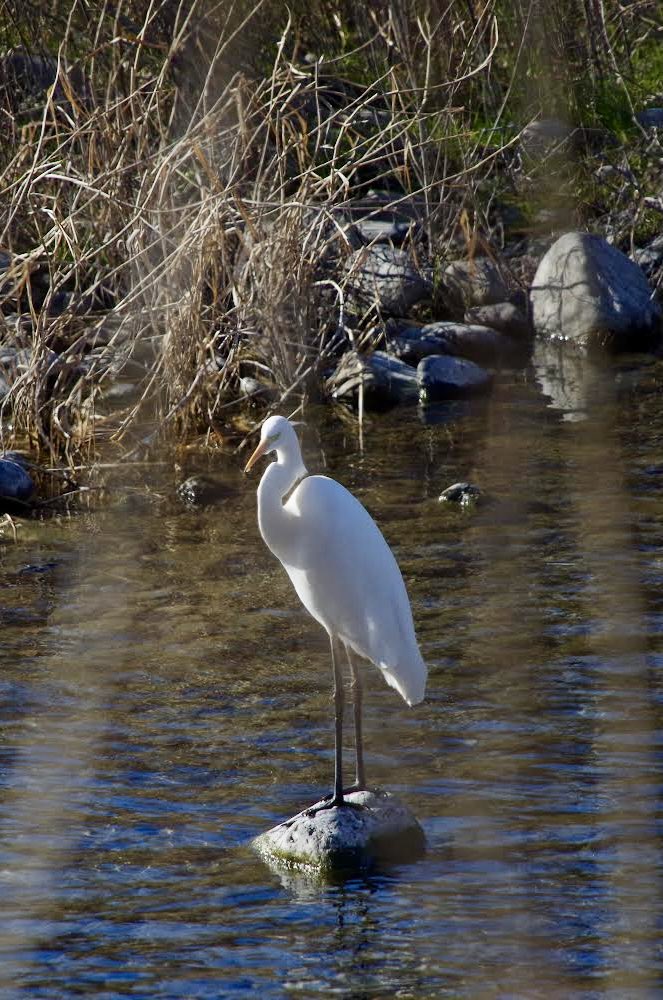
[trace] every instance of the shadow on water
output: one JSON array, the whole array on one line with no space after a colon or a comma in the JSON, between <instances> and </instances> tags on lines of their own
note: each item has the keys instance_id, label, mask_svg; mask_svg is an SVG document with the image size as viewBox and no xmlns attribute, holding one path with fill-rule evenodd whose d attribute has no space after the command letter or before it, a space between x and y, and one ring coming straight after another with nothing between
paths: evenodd
<instances>
[{"instance_id":1,"label":"shadow on water","mask_svg":"<svg viewBox=\"0 0 663 1000\"><path fill-rule=\"evenodd\" d=\"M288 580L260 541L255 520L255 479L244 480L237 466L218 460L199 470L223 480L222 500L193 510L176 499L176 475L169 464L121 470L133 500L118 489L109 505L89 515L22 526L18 544L1 548L3 644L0 683L0 986L21 997L184 997L321 995L366 996L637 996L658 994L663 970L661 864L663 593L662 367L601 369L573 365L573 392L550 383L551 364L542 362L526 375L501 375L490 400L425 424L410 410L383 415L366 425L362 453L352 426L310 411L303 441L309 467L342 479L377 517L404 570L431 679L426 703L411 712L368 671L365 720L369 778L405 799L422 823L430 846L421 860L323 883L296 873L273 873L248 846L253 837L316 799L332 778L330 678L326 640L295 601ZM476 483L493 501L470 510L436 502L441 489L461 479Z\"/></svg>"}]
</instances>

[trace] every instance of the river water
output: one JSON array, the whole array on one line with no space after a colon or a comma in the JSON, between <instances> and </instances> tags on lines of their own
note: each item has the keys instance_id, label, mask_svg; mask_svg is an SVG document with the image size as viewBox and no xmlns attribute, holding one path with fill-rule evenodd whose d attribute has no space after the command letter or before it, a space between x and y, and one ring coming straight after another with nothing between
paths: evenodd
<instances>
[{"instance_id":1,"label":"river water","mask_svg":"<svg viewBox=\"0 0 663 1000\"><path fill-rule=\"evenodd\" d=\"M287 579L258 536L255 513L256 477L242 477L240 457L190 458L184 473L171 460L107 472L112 491L75 516L20 524L16 544L7 531L0 547L2 650L0 682L0 989L3 997L197 998L234 997L647 997L663 992L662 790L663 698L663 367L623 362L611 369L574 372L550 388L543 369L503 374L488 402L427 413L401 409L368 420L361 451L355 425L328 411L309 410L302 440L309 467L343 480L376 516L403 569L430 678L426 703L410 710L371 668L366 674L365 733L369 781L403 797L424 826L429 848L423 858L326 882L306 874L272 870L249 847L252 837L316 799L333 777L331 681L326 637L298 606ZM175 496L178 479L195 469L216 475L226 495L207 509L188 509ZM478 484L488 500L472 510L437 502L441 489L462 478Z\"/></svg>"}]
</instances>

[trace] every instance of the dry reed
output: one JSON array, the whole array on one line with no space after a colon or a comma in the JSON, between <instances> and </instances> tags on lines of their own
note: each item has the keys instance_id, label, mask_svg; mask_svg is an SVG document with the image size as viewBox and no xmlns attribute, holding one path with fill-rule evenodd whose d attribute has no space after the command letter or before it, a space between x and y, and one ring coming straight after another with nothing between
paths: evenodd
<instances>
[{"instance_id":1,"label":"dry reed","mask_svg":"<svg viewBox=\"0 0 663 1000\"><path fill-rule=\"evenodd\" d=\"M40 448L73 459L102 436L135 443L137 426L188 432L223 421L239 397L239 376L259 374L278 401L320 391L320 373L344 347L370 342L368 317L348 314L353 208L375 187L391 199L375 202L374 212L404 208L419 221L418 257L444 254L455 241L472 243L479 231L490 239L490 203L481 186L507 164L519 131L505 118L525 69L528 41L550 21L555 46L566 44L562 3L543 16L525 1L508 10L496 0L473 12L473 5L385 4L354 14L341 3L307 7L309 33L303 38L300 5L282 23L279 5L237 3L222 12L207 1L85 4L57 3L51 16L7 4L1 33L12 46L39 38L51 47L41 66L51 83L34 96L25 84L11 88L6 67L0 244L9 253L0 293L3 309L28 317L22 326L5 324L2 342L23 352L2 409L4 441L29 434ZM99 410L100 391L121 372L136 384L136 395L124 410ZM592 44L592 74L605 74L616 62L606 20ZM630 5L619 7L619 30L644 22ZM326 57L305 57L304 43L316 44ZM541 108L531 100L522 121ZM349 66L362 83L345 78Z\"/></svg>"}]
</instances>

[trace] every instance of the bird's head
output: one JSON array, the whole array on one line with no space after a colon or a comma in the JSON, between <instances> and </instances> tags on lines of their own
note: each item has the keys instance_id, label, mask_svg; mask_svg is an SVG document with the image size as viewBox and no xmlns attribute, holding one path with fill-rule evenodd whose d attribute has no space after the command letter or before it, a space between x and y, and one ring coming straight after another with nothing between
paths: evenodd
<instances>
[{"instance_id":1,"label":"bird's head","mask_svg":"<svg viewBox=\"0 0 663 1000\"><path fill-rule=\"evenodd\" d=\"M299 446L293 424L284 416L274 415L265 420L261 428L260 442L250 457L243 472L247 473L261 457L273 451L282 450L290 450L294 444L297 455L299 451Z\"/></svg>"}]
</instances>

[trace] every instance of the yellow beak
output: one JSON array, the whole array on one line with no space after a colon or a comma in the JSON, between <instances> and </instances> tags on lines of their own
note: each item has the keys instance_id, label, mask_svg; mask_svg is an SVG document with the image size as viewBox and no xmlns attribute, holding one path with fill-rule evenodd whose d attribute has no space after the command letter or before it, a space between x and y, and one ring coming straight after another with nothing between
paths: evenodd
<instances>
[{"instance_id":1,"label":"yellow beak","mask_svg":"<svg viewBox=\"0 0 663 1000\"><path fill-rule=\"evenodd\" d=\"M248 473L257 461L266 453L267 445L267 441L261 441L256 448L248 460L244 469L244 473Z\"/></svg>"}]
</instances>

